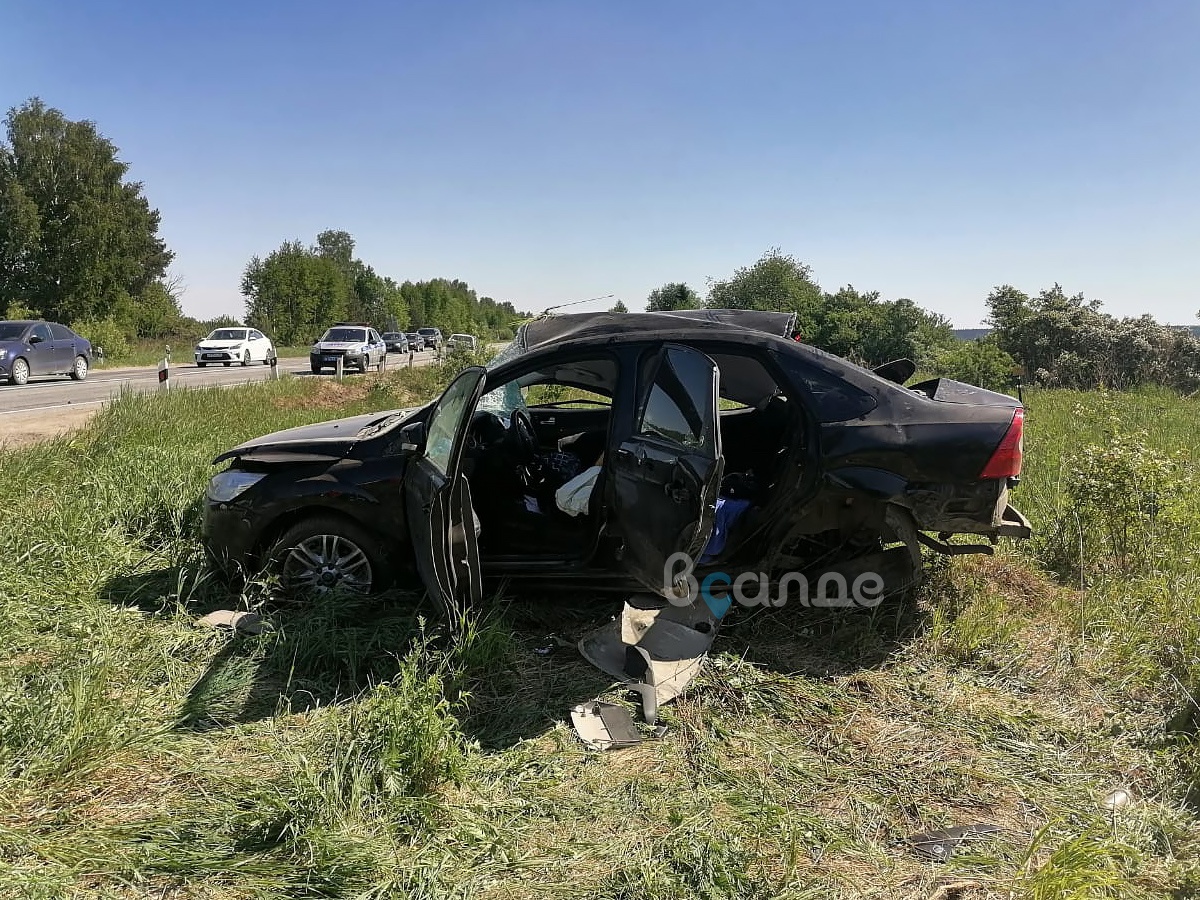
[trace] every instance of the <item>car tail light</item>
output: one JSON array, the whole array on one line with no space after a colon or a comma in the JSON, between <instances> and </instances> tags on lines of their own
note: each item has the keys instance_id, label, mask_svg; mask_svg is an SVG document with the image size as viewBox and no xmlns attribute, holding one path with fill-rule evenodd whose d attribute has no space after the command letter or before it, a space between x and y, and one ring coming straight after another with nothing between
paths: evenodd
<instances>
[{"instance_id":1,"label":"car tail light","mask_svg":"<svg viewBox=\"0 0 1200 900\"><path fill-rule=\"evenodd\" d=\"M1024 408L1017 407L1007 431L981 473L980 477L985 479L998 478L1016 478L1020 473L1022 464Z\"/></svg>"}]
</instances>

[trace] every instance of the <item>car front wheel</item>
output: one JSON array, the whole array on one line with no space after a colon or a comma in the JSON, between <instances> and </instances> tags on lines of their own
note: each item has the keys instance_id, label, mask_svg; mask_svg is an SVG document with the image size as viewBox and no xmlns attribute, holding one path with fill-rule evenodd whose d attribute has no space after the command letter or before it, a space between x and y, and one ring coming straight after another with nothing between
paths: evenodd
<instances>
[{"instance_id":1,"label":"car front wheel","mask_svg":"<svg viewBox=\"0 0 1200 900\"><path fill-rule=\"evenodd\" d=\"M78 381L82 381L86 379L89 370L88 361L84 356L80 355L75 358L73 367L70 373L71 378Z\"/></svg>"},{"instance_id":2,"label":"car front wheel","mask_svg":"<svg viewBox=\"0 0 1200 900\"><path fill-rule=\"evenodd\" d=\"M27 361L22 358L18 358L13 362L10 374L10 379L13 385L23 385L27 384L29 377L29 367Z\"/></svg>"},{"instance_id":3,"label":"car front wheel","mask_svg":"<svg viewBox=\"0 0 1200 900\"><path fill-rule=\"evenodd\" d=\"M245 350L241 362L241 366L245 367L249 366L251 360L251 356L249 350Z\"/></svg>"},{"instance_id":4,"label":"car front wheel","mask_svg":"<svg viewBox=\"0 0 1200 900\"><path fill-rule=\"evenodd\" d=\"M289 595L300 597L335 593L372 594L386 586L387 574L384 558L377 541L361 527L351 521L335 516L315 516L292 527L276 542L269 555L269 569L279 577L281 587Z\"/></svg>"}]
</instances>

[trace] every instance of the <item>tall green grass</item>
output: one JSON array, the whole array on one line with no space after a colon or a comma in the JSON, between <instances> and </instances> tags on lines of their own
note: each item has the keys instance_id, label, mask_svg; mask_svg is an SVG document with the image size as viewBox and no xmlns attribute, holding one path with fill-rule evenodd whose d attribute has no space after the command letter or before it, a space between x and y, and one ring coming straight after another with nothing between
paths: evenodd
<instances>
[{"instance_id":1,"label":"tall green grass","mask_svg":"<svg viewBox=\"0 0 1200 900\"><path fill-rule=\"evenodd\" d=\"M990 559L936 560L918 597L859 615L786 608L730 620L701 679L661 716L669 733L630 751L597 756L582 749L564 724L569 708L611 686L568 648L546 655L551 633L573 640L613 611L597 597L540 599L503 592L450 629L415 592L266 610L273 628L254 636L196 628L201 611L252 602L209 577L197 549L198 505L216 453L255 434L334 416L414 404L433 394L452 372L439 366L335 385L298 379L220 390L122 397L78 434L0 457L0 897L607 897L611 898L926 897L955 882L962 897L1185 897L1199 889L1194 698L1198 667L1195 494L1123 506L1132 530L1121 560L1104 515L1078 507L1080 473L1102 481L1106 470L1089 465L1117 434L1132 451L1105 462L1151 496L1160 477L1192 483L1200 418L1195 402L1159 393L1110 395L1039 392L1029 398L1026 478L1012 499L1032 518L1039 537ZM910 833L983 820L1004 829L935 866L901 843ZM1113 811L1102 800L1118 786L1133 800ZM1181 452L1182 466L1165 473L1153 460Z\"/></svg>"}]
</instances>

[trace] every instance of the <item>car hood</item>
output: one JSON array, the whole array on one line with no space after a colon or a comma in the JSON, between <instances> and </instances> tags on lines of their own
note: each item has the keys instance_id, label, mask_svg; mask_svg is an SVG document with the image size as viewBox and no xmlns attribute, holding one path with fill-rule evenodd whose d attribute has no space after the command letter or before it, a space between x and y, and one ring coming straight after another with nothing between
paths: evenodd
<instances>
[{"instance_id":1,"label":"car hood","mask_svg":"<svg viewBox=\"0 0 1200 900\"><path fill-rule=\"evenodd\" d=\"M342 350L357 349L365 345L363 341L355 341L353 342L319 342L315 345L321 350Z\"/></svg>"},{"instance_id":2,"label":"car hood","mask_svg":"<svg viewBox=\"0 0 1200 900\"><path fill-rule=\"evenodd\" d=\"M237 346L249 342L245 339L240 340L202 340L198 342L197 346L202 349L225 349L233 346Z\"/></svg>"},{"instance_id":3,"label":"car hood","mask_svg":"<svg viewBox=\"0 0 1200 900\"><path fill-rule=\"evenodd\" d=\"M335 459L345 456L358 441L373 436L384 428L388 430L402 425L423 407L377 412L302 426L265 435L248 441L222 453L213 460L214 464L233 458L253 458L262 462Z\"/></svg>"}]
</instances>

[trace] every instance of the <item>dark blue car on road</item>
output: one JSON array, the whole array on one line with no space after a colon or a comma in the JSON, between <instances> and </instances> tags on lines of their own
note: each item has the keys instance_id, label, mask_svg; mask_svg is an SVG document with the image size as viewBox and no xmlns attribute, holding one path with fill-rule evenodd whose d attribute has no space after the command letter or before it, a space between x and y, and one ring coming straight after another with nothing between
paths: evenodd
<instances>
[{"instance_id":1,"label":"dark blue car on road","mask_svg":"<svg viewBox=\"0 0 1200 900\"><path fill-rule=\"evenodd\" d=\"M31 376L52 375L69 375L76 380L86 379L92 358L92 350L90 342L63 325L51 322L23 320L0 321L0 377L16 385L25 385Z\"/></svg>"}]
</instances>

